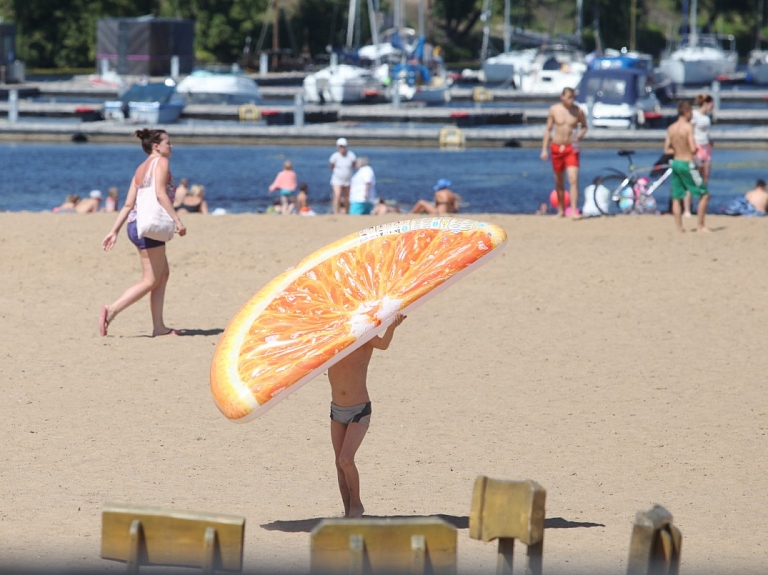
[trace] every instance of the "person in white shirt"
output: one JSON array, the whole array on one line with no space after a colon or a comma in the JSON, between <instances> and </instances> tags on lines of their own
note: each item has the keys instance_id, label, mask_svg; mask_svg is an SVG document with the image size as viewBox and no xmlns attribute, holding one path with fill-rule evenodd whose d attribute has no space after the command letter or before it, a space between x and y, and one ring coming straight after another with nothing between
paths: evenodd
<instances>
[{"instance_id":1,"label":"person in white shirt","mask_svg":"<svg viewBox=\"0 0 768 575\"><path fill-rule=\"evenodd\" d=\"M694 131L694 141L696 145L696 150L695 159L698 170L704 182L708 184L710 173L712 157L712 148L713 146L710 134L710 130L712 122L710 116L714 106L714 101L711 95L707 94L699 94L696 99L695 103L697 107L693 112L691 121ZM691 217L691 196L688 192L684 199L684 217Z\"/></svg>"},{"instance_id":2,"label":"person in white shirt","mask_svg":"<svg viewBox=\"0 0 768 575\"><path fill-rule=\"evenodd\" d=\"M376 200L376 181L374 172L370 165L367 157L359 157L356 164L358 169L352 178L349 197L350 202L349 215L370 215Z\"/></svg>"},{"instance_id":3,"label":"person in white shirt","mask_svg":"<svg viewBox=\"0 0 768 575\"><path fill-rule=\"evenodd\" d=\"M348 150L348 141L344 138L340 138L336 141L337 151L330 158L329 162L332 173L330 182L332 187L332 213L337 214L342 213L346 213L348 205L351 180L357 157L352 151Z\"/></svg>"}]
</instances>

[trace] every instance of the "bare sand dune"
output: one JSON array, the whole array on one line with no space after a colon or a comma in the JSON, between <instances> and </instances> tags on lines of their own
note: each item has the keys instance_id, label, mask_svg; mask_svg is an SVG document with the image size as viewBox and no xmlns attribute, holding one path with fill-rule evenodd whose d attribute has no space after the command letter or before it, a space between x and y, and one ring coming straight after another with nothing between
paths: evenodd
<instances>
[{"instance_id":1,"label":"bare sand dune","mask_svg":"<svg viewBox=\"0 0 768 575\"><path fill-rule=\"evenodd\" d=\"M390 350L374 355L369 376L375 415L358 459L367 514L385 517L443 514L459 526L459 566L465 572L495 569L495 545L469 540L467 525L473 482L478 474L505 479L535 479L548 490L544 569L549 573L623 573L634 512L659 502L672 512L684 535L682 573L761 572L768 564L765 505L768 482L768 360L765 337L768 320L768 224L760 220L711 217L712 234L675 234L670 217L623 217L576 223L543 216L475 216L504 226L511 239L502 255L415 311L398 330ZM147 300L117 317L105 339L97 334L98 309L139 277L138 255L123 234L113 252L102 253L99 243L113 221L110 215L75 216L0 213L0 289L2 405L0 415L3 461L0 471L0 566L123 571L124 565L99 559L101 509L108 502L230 513L246 517L246 572L308 571L310 530L320 519L341 514L329 437L327 378L319 377L255 422L236 426L220 416L209 395L208 371L214 346L232 314L264 283L323 244L383 219L326 216L311 218L247 215L219 217L187 216L188 237L175 239L168 247L171 270L166 309L167 324L188 330L188 336L152 338Z\"/></svg>"}]
</instances>

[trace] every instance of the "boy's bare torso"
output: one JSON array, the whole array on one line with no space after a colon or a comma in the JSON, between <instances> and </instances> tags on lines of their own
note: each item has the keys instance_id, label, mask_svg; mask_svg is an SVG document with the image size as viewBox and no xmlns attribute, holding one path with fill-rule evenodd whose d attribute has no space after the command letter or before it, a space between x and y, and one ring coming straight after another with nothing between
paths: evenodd
<instances>
[{"instance_id":1,"label":"boy's bare torso","mask_svg":"<svg viewBox=\"0 0 768 575\"><path fill-rule=\"evenodd\" d=\"M578 125L579 121L580 109L578 105L574 104L567 108L563 103L554 104L550 109L550 113L553 120L553 133L551 143L558 145L566 145L571 143L572 134Z\"/></svg>"},{"instance_id":2,"label":"boy's bare torso","mask_svg":"<svg viewBox=\"0 0 768 575\"><path fill-rule=\"evenodd\" d=\"M668 130L668 134L670 145L674 153L674 159L682 161L692 161L696 148L692 149L691 143L693 136L693 130L692 126L689 122L679 118L676 122L669 126Z\"/></svg>"},{"instance_id":3,"label":"boy's bare torso","mask_svg":"<svg viewBox=\"0 0 768 575\"><path fill-rule=\"evenodd\" d=\"M361 404L370 401L367 389L367 371L374 347L368 342L328 369L328 376L331 387L332 402L339 406L344 407Z\"/></svg>"}]
</instances>

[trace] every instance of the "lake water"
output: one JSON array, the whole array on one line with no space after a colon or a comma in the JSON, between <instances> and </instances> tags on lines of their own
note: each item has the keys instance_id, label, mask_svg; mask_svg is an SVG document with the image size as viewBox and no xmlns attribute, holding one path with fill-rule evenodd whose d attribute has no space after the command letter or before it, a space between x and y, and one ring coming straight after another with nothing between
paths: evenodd
<instances>
[{"instance_id":1,"label":"lake water","mask_svg":"<svg viewBox=\"0 0 768 575\"><path fill-rule=\"evenodd\" d=\"M408 209L420 198L432 198L432 187L439 178L452 180L452 189L463 197L462 213L533 213L541 201L546 201L553 186L550 164L540 161L538 148L472 148L462 151L443 151L425 148L359 147L351 143L351 149L359 156L368 156L377 178L379 196L397 202L401 209ZM123 201L134 169L145 157L137 142L133 144L0 144L0 209L14 211L45 211L59 205L67 194L76 193L84 197L94 188L104 192L111 186L118 186ZM328 160L334 149L330 147L212 146L176 145L170 165L175 178L187 177L191 183L204 184L210 209L222 208L228 212L264 212L276 194L267 194L267 188L287 158L293 161L299 180L308 183L310 204L317 213L329 211L330 175ZM731 200L752 187L757 178L768 179L768 155L765 151L716 150L710 186L712 194L710 212L717 213ZM581 187L586 186L607 167L625 170L628 163L611 149L583 149L582 154ZM639 150L635 159L638 165L651 165L660 155L660 150ZM667 182L657 193L658 205L666 207L670 188Z\"/></svg>"}]
</instances>

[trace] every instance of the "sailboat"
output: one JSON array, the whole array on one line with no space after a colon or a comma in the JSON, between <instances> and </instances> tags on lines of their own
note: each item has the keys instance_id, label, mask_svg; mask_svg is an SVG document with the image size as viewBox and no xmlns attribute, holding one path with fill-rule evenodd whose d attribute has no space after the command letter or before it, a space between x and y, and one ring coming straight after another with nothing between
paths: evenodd
<instances>
[{"instance_id":1,"label":"sailboat","mask_svg":"<svg viewBox=\"0 0 768 575\"><path fill-rule=\"evenodd\" d=\"M735 38L729 35L730 45L727 51L721 45L719 36L712 34L700 34L697 29L696 21L697 9L697 0L693 0L689 16L688 30L686 34L682 34L678 42L668 47L661 59L660 68L670 79L676 85L693 84L709 84L721 76L732 74L736 71L738 56L735 47ZM687 0L684 4L684 12L687 7Z\"/></svg>"},{"instance_id":2,"label":"sailboat","mask_svg":"<svg viewBox=\"0 0 768 575\"><path fill-rule=\"evenodd\" d=\"M587 69L587 64L584 52L581 47L582 37L582 0L577 0L577 13L575 34L569 39L564 37L561 41L551 40L540 47L533 60L529 73L522 75L519 82L519 87L523 92L541 94L560 94L564 88L575 89Z\"/></svg>"},{"instance_id":3,"label":"sailboat","mask_svg":"<svg viewBox=\"0 0 768 575\"><path fill-rule=\"evenodd\" d=\"M764 4L763 0L759 0L757 10L757 34L755 48L749 53L747 71L748 69L748 77L752 83L761 85L768 84L768 51L761 47L761 43L760 32L763 26L763 18Z\"/></svg>"},{"instance_id":4,"label":"sailboat","mask_svg":"<svg viewBox=\"0 0 768 575\"><path fill-rule=\"evenodd\" d=\"M481 52L483 79L485 83L508 83L519 86L521 76L529 73L538 50L534 47L517 50L511 50L512 29L511 24L511 9L510 0L504 0L504 19L503 52L491 57L487 57L490 31L491 0L484 0L483 12L484 28L483 42Z\"/></svg>"},{"instance_id":5,"label":"sailboat","mask_svg":"<svg viewBox=\"0 0 768 575\"><path fill-rule=\"evenodd\" d=\"M435 67L431 68L428 64L432 63L425 36L425 6L424 0L419 0L418 11L418 37L415 47L411 50L402 46L400 61L391 68L391 81L389 87L390 98L394 101L417 102L429 105L442 104L450 101L450 82L441 62L437 62ZM397 30L402 29L403 10L401 6L401 0L395 0L395 34L392 38L398 38Z\"/></svg>"},{"instance_id":6,"label":"sailboat","mask_svg":"<svg viewBox=\"0 0 768 575\"><path fill-rule=\"evenodd\" d=\"M313 103L354 103L377 99L384 91L383 84L369 68L348 64L339 64L337 54L332 54L330 66L309 75L303 80L303 89L305 101ZM354 24L359 0L350 0L349 17L346 44L348 52L352 49L354 30ZM372 1L368 0L369 14L373 15Z\"/></svg>"}]
</instances>

